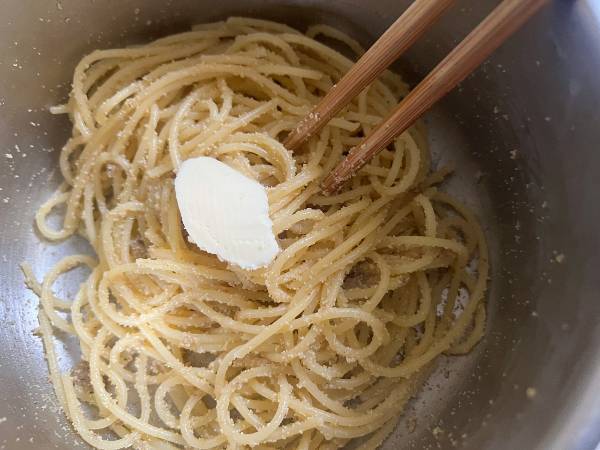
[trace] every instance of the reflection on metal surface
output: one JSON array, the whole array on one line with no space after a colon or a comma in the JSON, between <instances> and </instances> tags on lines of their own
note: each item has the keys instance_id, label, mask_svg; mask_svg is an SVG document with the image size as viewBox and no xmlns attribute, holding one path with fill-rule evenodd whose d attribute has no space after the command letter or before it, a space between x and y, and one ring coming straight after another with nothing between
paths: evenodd
<instances>
[{"instance_id":1,"label":"reflection on metal surface","mask_svg":"<svg viewBox=\"0 0 600 450\"><path fill-rule=\"evenodd\" d=\"M579 3L579 7L584 10L584 15L586 15L585 10L586 9L591 12L591 13L596 21L596 22L600 23L600 1L598 0L586 0L582 2L577 2Z\"/></svg>"}]
</instances>

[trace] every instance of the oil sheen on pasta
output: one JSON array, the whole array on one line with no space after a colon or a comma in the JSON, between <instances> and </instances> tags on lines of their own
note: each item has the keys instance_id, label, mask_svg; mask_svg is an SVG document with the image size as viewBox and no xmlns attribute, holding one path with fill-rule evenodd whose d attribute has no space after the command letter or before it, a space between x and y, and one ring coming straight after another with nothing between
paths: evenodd
<instances>
[{"instance_id":1,"label":"oil sheen on pasta","mask_svg":"<svg viewBox=\"0 0 600 450\"><path fill-rule=\"evenodd\" d=\"M438 356L467 353L483 335L485 320L484 296L489 265L486 244L479 225L470 211L436 187L449 171L432 171L424 133L417 127L406 132L355 176L339 195L321 196L318 184L350 148L394 107L408 89L397 75L387 72L293 155L282 146L281 140L350 67L353 61L318 41L324 35L357 54L361 47L340 32L324 26L313 27L303 34L282 24L251 19L233 18L137 47L96 51L84 58L76 68L69 103L54 112L68 112L73 124L72 135L59 156L64 183L39 211L35 222L48 240L60 240L80 232L92 245L97 256L68 255L37 283L28 266L24 266L27 282L40 298L39 323L56 394L73 426L83 439L96 448L255 448L334 449L358 438L365 449L378 447L393 429L406 403L428 374ZM189 243L181 224L172 183L182 160L201 155L215 158L267 186L270 211L281 252L267 268L249 271L229 266ZM56 329L74 336L81 349L82 363L67 373L60 373L54 348ZM59 275L83 264L91 273L73 299L61 299L52 289ZM64 208L64 223L58 231L47 224L48 214L56 207Z\"/></svg>"}]
</instances>

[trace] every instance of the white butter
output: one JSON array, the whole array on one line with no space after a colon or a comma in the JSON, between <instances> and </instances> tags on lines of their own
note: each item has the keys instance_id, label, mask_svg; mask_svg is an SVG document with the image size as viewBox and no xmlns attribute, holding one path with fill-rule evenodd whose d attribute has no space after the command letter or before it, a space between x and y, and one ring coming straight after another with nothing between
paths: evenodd
<instances>
[{"instance_id":1,"label":"white butter","mask_svg":"<svg viewBox=\"0 0 600 450\"><path fill-rule=\"evenodd\" d=\"M235 264L245 269L254 269L265 266L270 263L280 250L272 230L272 222L269 216L268 200L265 188L259 183L243 175L222 162L210 157L198 157L184 161L180 167L175 180L175 189L177 201L184 226L192 242L202 249L218 256L221 260Z\"/></svg>"}]
</instances>

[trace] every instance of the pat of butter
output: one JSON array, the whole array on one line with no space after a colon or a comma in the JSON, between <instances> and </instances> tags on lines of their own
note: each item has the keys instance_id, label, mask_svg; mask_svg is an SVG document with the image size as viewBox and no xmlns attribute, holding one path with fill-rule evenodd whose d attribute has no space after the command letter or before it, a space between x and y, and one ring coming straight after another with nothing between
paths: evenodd
<instances>
[{"instance_id":1,"label":"pat of butter","mask_svg":"<svg viewBox=\"0 0 600 450\"><path fill-rule=\"evenodd\" d=\"M210 157L198 157L186 160L182 163L175 179L175 189L177 201L184 226L188 233L190 240L203 250L218 256L220 260L233 263L245 269L254 269L268 265L279 251L278 244L273 233L266 190L261 184L243 175L222 162Z\"/></svg>"}]
</instances>

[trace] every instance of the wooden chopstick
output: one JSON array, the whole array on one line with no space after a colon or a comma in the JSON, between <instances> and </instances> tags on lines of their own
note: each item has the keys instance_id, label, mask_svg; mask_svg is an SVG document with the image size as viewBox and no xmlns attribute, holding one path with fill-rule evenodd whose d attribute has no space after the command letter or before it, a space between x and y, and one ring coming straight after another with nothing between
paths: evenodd
<instances>
[{"instance_id":1,"label":"wooden chopstick","mask_svg":"<svg viewBox=\"0 0 600 450\"><path fill-rule=\"evenodd\" d=\"M476 27L421 83L405 97L386 119L356 146L352 148L347 156L324 180L321 185L325 194L334 193L375 155L392 142L394 138L403 132L437 101L452 89L479 65L515 31L529 19L547 0L505 0Z\"/></svg>"},{"instance_id":2,"label":"wooden chopstick","mask_svg":"<svg viewBox=\"0 0 600 450\"><path fill-rule=\"evenodd\" d=\"M416 0L386 31L375 43L328 93L310 113L302 119L293 131L289 134L284 143L285 147L293 151L309 137L320 129L369 84L373 81L407 49L430 27L455 0Z\"/></svg>"}]
</instances>

